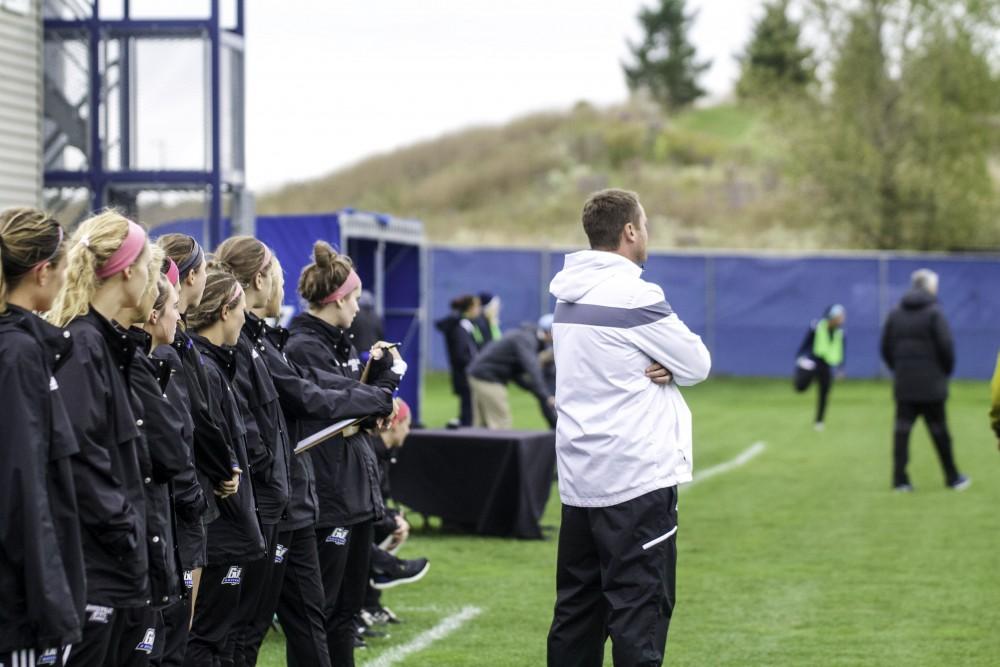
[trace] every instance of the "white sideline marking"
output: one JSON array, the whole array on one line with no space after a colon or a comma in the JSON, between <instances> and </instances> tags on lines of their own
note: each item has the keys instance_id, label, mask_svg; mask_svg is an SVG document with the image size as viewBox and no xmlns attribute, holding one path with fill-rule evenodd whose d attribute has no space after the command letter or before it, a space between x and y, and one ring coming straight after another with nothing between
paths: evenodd
<instances>
[{"instance_id":1,"label":"white sideline marking","mask_svg":"<svg viewBox=\"0 0 1000 667\"><path fill-rule=\"evenodd\" d=\"M763 452L766 448L766 444L762 441L758 441L745 450L734 458L730 460L695 473L693 480L686 486L692 486L697 483L712 477L742 466Z\"/></svg>"},{"instance_id":2,"label":"white sideline marking","mask_svg":"<svg viewBox=\"0 0 1000 667\"><path fill-rule=\"evenodd\" d=\"M421 651L429 647L432 643L445 637L459 628L466 622L481 614L483 609L472 606L468 606L463 608L458 612L446 618L432 628L422 633L406 644L394 647L381 655L373 661L364 663L365 667L389 667L399 662L411 654Z\"/></svg>"}]
</instances>

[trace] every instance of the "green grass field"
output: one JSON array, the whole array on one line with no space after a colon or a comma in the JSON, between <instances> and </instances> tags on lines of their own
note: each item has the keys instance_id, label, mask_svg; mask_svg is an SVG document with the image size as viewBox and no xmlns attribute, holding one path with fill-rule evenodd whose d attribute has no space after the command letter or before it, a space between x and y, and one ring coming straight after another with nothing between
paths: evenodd
<instances>
[{"instance_id":1,"label":"green grass field","mask_svg":"<svg viewBox=\"0 0 1000 667\"><path fill-rule=\"evenodd\" d=\"M767 443L764 452L743 466L681 490L677 603L668 641L668 665L1000 665L1000 455L986 423L988 388L985 383L955 383L949 411L958 464L975 482L962 494L946 490L926 430L919 424L911 444L911 477L917 493L895 494L889 491L892 411L888 384L848 380L835 386L826 431L815 433L811 423L814 395L795 395L786 381L714 379L685 393L695 417L695 470L728 461L757 441ZM421 528L420 518L411 517L416 529L401 556L429 556L433 566L422 582L388 591L383 599L406 623L391 628L391 638L370 641L370 648L358 654L358 664L531 666L545 664L545 640L554 599L555 540L531 542L447 535ZM389 653L469 605L483 610L454 633L399 662L389 662ZM424 419L432 426L441 425L455 410L444 376L428 378ZM519 392L512 398L518 428L537 428L542 423L532 398ZM260 664L284 665L283 638L270 635ZM554 489L543 523L558 526L560 505Z\"/></svg>"}]
</instances>

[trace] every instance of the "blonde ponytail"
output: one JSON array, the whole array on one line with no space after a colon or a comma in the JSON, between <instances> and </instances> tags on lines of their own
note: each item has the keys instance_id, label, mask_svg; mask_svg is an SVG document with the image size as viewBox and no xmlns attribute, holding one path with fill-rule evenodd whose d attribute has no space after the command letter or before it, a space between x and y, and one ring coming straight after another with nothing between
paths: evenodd
<instances>
[{"instance_id":1,"label":"blonde ponytail","mask_svg":"<svg viewBox=\"0 0 1000 667\"><path fill-rule=\"evenodd\" d=\"M128 219L114 210L105 210L87 219L79 225L69 242L68 261L65 283L47 316L51 323L63 327L74 319L87 313L91 302L98 288L105 281L97 276L98 269L115 253L125 240L128 232Z\"/></svg>"}]
</instances>

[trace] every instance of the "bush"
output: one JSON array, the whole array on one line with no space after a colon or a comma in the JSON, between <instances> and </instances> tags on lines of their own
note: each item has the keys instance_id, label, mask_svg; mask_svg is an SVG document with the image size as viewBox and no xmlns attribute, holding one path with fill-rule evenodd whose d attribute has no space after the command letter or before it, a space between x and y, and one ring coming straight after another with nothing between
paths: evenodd
<instances>
[{"instance_id":1,"label":"bush","mask_svg":"<svg viewBox=\"0 0 1000 667\"><path fill-rule=\"evenodd\" d=\"M724 146L714 138L699 133L682 131L675 128L667 128L658 135L653 145L653 157L655 161L663 163L669 162L682 166L710 166L722 158L725 152Z\"/></svg>"}]
</instances>

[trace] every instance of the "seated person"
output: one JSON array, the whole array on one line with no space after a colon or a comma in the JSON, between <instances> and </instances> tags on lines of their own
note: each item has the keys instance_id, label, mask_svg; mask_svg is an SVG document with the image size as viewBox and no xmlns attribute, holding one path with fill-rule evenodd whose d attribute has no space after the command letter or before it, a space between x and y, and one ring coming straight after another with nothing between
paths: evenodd
<instances>
[{"instance_id":1,"label":"seated person","mask_svg":"<svg viewBox=\"0 0 1000 667\"><path fill-rule=\"evenodd\" d=\"M371 548L370 584L367 591L362 618L365 628L361 634L368 637L378 636L377 632L370 629L372 624L399 623L398 619L393 612L381 604L381 590L417 581L425 575L429 568L429 559L421 558L409 560L398 558L395 554L407 539L410 527L402 512L389 506L386 502L386 516L375 524L374 541ZM387 430L380 432L380 437L374 440L375 453L380 465L382 495L387 502L391 497L389 468L395 460L395 452L402 445L409 433L412 419L410 408L404 400L397 398L397 409Z\"/></svg>"}]
</instances>

